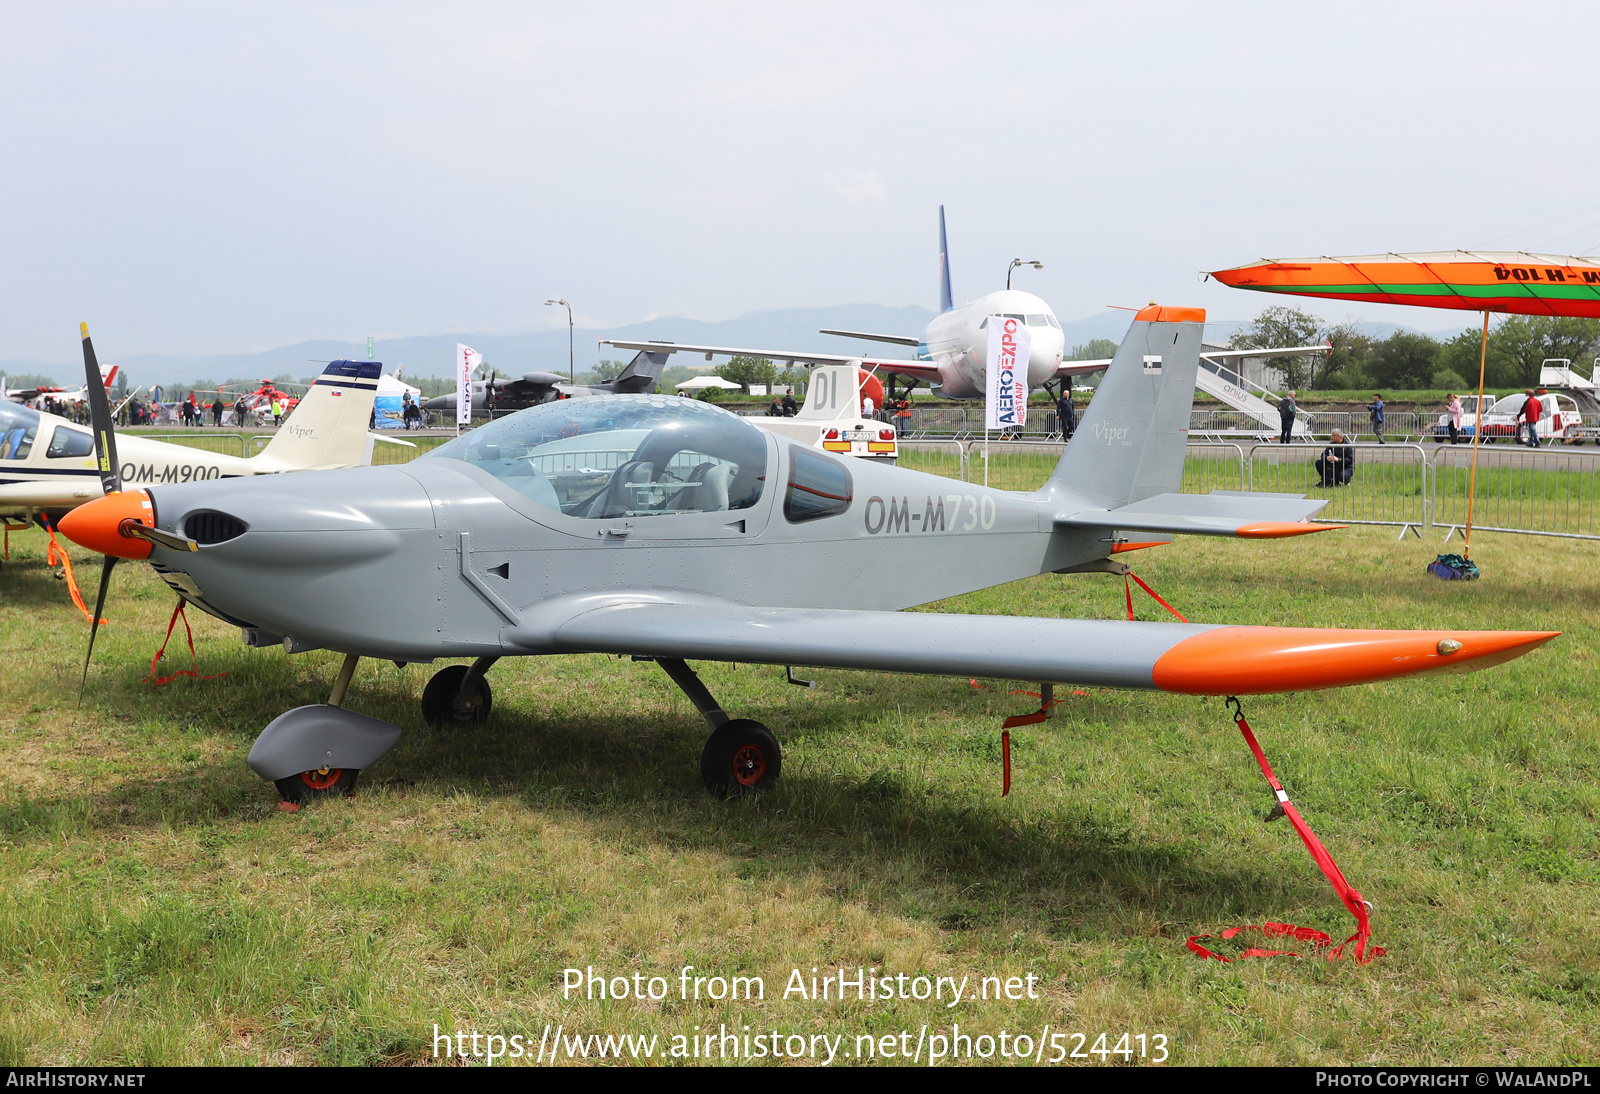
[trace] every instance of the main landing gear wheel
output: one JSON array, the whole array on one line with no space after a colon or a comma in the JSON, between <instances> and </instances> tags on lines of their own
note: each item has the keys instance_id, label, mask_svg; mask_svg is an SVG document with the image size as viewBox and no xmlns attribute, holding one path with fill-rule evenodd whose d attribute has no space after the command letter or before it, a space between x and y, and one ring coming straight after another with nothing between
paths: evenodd
<instances>
[{"instance_id":1,"label":"main landing gear wheel","mask_svg":"<svg viewBox=\"0 0 1600 1094\"><path fill-rule=\"evenodd\" d=\"M287 802L297 803L312 799L352 794L359 773L357 769L330 768L303 772L274 781L282 799Z\"/></svg>"},{"instance_id":2,"label":"main landing gear wheel","mask_svg":"<svg viewBox=\"0 0 1600 1094\"><path fill-rule=\"evenodd\" d=\"M701 773L706 788L715 797L747 796L771 788L781 774L781 751L775 735L764 724L748 719L735 719L724 723L710 735L701 756Z\"/></svg>"},{"instance_id":3,"label":"main landing gear wheel","mask_svg":"<svg viewBox=\"0 0 1600 1094\"><path fill-rule=\"evenodd\" d=\"M492 709L492 693L489 685L482 675L475 677L474 686L466 697L460 694L462 682L469 670L466 665L453 665L442 669L431 678L425 688L421 700L422 712L425 722L433 727L479 725L487 721Z\"/></svg>"}]
</instances>

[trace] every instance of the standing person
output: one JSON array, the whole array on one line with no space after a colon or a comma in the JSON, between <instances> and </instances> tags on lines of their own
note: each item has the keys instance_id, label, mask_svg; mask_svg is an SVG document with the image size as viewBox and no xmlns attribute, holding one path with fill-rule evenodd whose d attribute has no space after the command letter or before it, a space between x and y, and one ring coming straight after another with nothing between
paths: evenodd
<instances>
[{"instance_id":1,"label":"standing person","mask_svg":"<svg viewBox=\"0 0 1600 1094\"><path fill-rule=\"evenodd\" d=\"M220 396L220 391L216 396L211 406L211 410L215 428L221 428L225 408Z\"/></svg>"},{"instance_id":2,"label":"standing person","mask_svg":"<svg viewBox=\"0 0 1600 1094\"><path fill-rule=\"evenodd\" d=\"M1062 435L1064 441L1071 439L1075 432L1077 422L1074 402L1071 390L1070 381L1063 381L1056 405L1058 429Z\"/></svg>"},{"instance_id":3,"label":"standing person","mask_svg":"<svg viewBox=\"0 0 1600 1094\"><path fill-rule=\"evenodd\" d=\"M910 399L903 397L897 401L893 417L897 437L904 437L909 430L909 424L911 417Z\"/></svg>"},{"instance_id":4,"label":"standing person","mask_svg":"<svg viewBox=\"0 0 1600 1094\"><path fill-rule=\"evenodd\" d=\"M1451 445L1459 444L1463 417L1463 410L1459 397L1454 393L1448 393L1446 408L1448 417L1447 422Z\"/></svg>"},{"instance_id":5,"label":"standing person","mask_svg":"<svg viewBox=\"0 0 1600 1094\"><path fill-rule=\"evenodd\" d=\"M783 416L788 417L796 416L799 409L791 388L786 388L782 401Z\"/></svg>"},{"instance_id":6,"label":"standing person","mask_svg":"<svg viewBox=\"0 0 1600 1094\"><path fill-rule=\"evenodd\" d=\"M861 401L862 408L861 413L862 417L868 419L873 419L875 416L875 404L870 395L863 394Z\"/></svg>"},{"instance_id":7,"label":"standing person","mask_svg":"<svg viewBox=\"0 0 1600 1094\"><path fill-rule=\"evenodd\" d=\"M1385 443L1383 433L1385 420L1384 405L1381 394L1375 393L1373 403L1366 405L1378 444Z\"/></svg>"},{"instance_id":8,"label":"standing person","mask_svg":"<svg viewBox=\"0 0 1600 1094\"><path fill-rule=\"evenodd\" d=\"M1538 423L1542 415L1543 407L1532 388L1525 390L1526 398L1520 412L1519 441L1532 448L1540 448L1540 443L1537 430ZM1522 442L1521 434L1525 429L1527 440Z\"/></svg>"},{"instance_id":9,"label":"standing person","mask_svg":"<svg viewBox=\"0 0 1600 1094\"><path fill-rule=\"evenodd\" d=\"M1296 417L1297 407L1295 390L1289 390L1278 405L1281 429L1280 444L1287 445L1291 443L1292 431Z\"/></svg>"}]
</instances>

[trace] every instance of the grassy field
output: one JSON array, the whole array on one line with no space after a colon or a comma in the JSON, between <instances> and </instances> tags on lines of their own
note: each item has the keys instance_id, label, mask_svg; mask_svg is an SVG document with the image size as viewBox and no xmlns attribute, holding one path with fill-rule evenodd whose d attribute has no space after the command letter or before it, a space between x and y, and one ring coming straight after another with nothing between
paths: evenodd
<instances>
[{"instance_id":1,"label":"grassy field","mask_svg":"<svg viewBox=\"0 0 1600 1094\"><path fill-rule=\"evenodd\" d=\"M787 686L780 669L704 664L705 679L729 709L771 724L786 747L782 786L756 803L710 801L697 776L705 726L655 665L593 656L503 662L493 670L495 714L481 729L428 731L416 703L431 669L362 662L348 705L404 726L402 745L362 778L359 794L286 814L243 762L254 735L282 709L326 699L335 656L246 650L220 622L195 618L201 673L228 675L156 688L143 681L171 609L172 597L144 566L119 566L84 704L74 702L87 626L43 561L40 533L16 535L0 580L6 671L0 719L0 1064L415 1063L433 1060L433 1027L539 1038L547 1023L581 1034L696 1035L706 1029L842 1036L841 1064L863 1035L1021 1032L1060 1031L1096 1065L1123 1033L1165 1036L1173 1063L1593 1063L1600 1054L1600 861L1594 544L1479 535L1483 582L1453 586L1422 575L1434 543L1395 543L1393 529L1354 529L1277 543L1192 540L1132 557L1141 576L1195 621L1409 627L1557 627L1566 636L1523 660L1486 673L1247 701L1246 710L1281 778L1355 886L1376 903L1375 938L1391 952L1369 966L1283 958L1226 965L1190 956L1184 936L1276 919L1347 935L1351 922L1287 825L1261 823L1271 796L1219 701L1095 690L1068 698L1053 721L1015 731L1013 794L1000 798L999 720L1030 707L1004 683L814 671L815 692ZM784 1000L789 975L862 967L936 977L1035 976L1039 999L960 1003ZM1102 576L1046 576L932 606L934 610L1114 618L1123 613L1121 586ZM665 1001L562 999L564 968L667 979ZM764 1001L680 1000L679 968L765 978ZM94 560L73 556L92 587ZM1142 597L1141 618L1165 614Z\"/></svg>"}]
</instances>

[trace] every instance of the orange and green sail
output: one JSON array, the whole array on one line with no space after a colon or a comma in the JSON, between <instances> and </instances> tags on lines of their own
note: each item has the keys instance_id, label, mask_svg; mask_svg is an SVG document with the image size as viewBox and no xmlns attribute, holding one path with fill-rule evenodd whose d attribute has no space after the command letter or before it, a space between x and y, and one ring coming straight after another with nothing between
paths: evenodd
<instances>
[{"instance_id":1,"label":"orange and green sail","mask_svg":"<svg viewBox=\"0 0 1600 1094\"><path fill-rule=\"evenodd\" d=\"M1488 311L1527 315L1600 318L1600 259L1515 252L1453 252L1266 260L1213 272L1210 276L1232 287L1273 293L1473 311Z\"/></svg>"}]
</instances>

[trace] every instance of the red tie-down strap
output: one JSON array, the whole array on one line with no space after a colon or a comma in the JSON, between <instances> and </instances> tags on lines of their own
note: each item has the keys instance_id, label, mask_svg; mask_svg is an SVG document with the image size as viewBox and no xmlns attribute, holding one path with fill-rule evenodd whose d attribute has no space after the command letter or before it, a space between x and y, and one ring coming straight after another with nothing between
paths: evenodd
<instances>
[{"instance_id":1,"label":"red tie-down strap","mask_svg":"<svg viewBox=\"0 0 1600 1094\"><path fill-rule=\"evenodd\" d=\"M226 672L205 676L198 674L198 662L190 626L187 620L185 609L186 602L180 597L170 620L166 636L161 646L152 659L148 678L154 686L166 686L181 676L189 676L199 680L208 680L227 675ZM165 650L180 617L184 622L187 640L193 664L191 670L179 670L172 675L163 677L157 675L157 665L163 659Z\"/></svg>"},{"instance_id":2,"label":"red tie-down strap","mask_svg":"<svg viewBox=\"0 0 1600 1094\"><path fill-rule=\"evenodd\" d=\"M61 565L71 598L76 607L82 612L87 621L93 622L93 615L87 607L74 575L70 560L65 549L60 546L48 516L42 518L43 525L49 537L50 543L47 553L47 566ZM103 618L98 621L102 625L108 625L108 620Z\"/></svg>"},{"instance_id":3,"label":"red tie-down strap","mask_svg":"<svg viewBox=\"0 0 1600 1094\"><path fill-rule=\"evenodd\" d=\"M1180 621L1186 623L1187 619L1159 595L1145 582L1130 570L1125 576L1125 592L1127 607L1127 616L1130 621L1135 619L1129 579L1140 586L1151 597Z\"/></svg>"},{"instance_id":4,"label":"red tie-down strap","mask_svg":"<svg viewBox=\"0 0 1600 1094\"><path fill-rule=\"evenodd\" d=\"M1387 953L1383 947L1367 945L1370 937L1369 912L1370 906L1346 880L1338 866L1287 796L1244 716L1238 698L1230 696L1225 702L1233 709L1234 720L1277 798L1278 808L1289 819L1315 861L1357 923L1357 931L1339 945L1330 949L1332 939L1324 932L1287 924L1268 922L1259 927L1251 926L1231 928L1222 932L1220 938L1230 939L1242 932L1260 930L1268 939L1286 939L1311 943L1313 954L1327 949L1325 956L1330 960L1342 957L1346 946L1354 942L1353 955L1358 963L1364 964ZM1202 958L1213 958L1227 963L1235 959L1216 954L1199 943L1211 935L1199 935L1188 938L1186 947ZM1240 953L1237 958L1286 955L1303 956L1296 951L1253 948Z\"/></svg>"}]
</instances>

